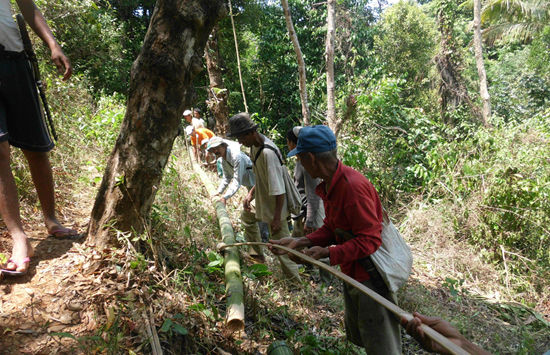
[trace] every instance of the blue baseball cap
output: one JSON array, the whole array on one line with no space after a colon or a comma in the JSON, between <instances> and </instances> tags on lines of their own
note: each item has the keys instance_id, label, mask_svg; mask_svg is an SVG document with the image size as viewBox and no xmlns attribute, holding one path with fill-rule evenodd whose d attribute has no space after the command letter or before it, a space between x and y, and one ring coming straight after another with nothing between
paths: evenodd
<instances>
[{"instance_id":1,"label":"blue baseball cap","mask_svg":"<svg viewBox=\"0 0 550 355\"><path fill-rule=\"evenodd\" d=\"M299 131L298 140L296 148L290 151L287 156L290 157L303 152L310 152L317 153L329 151L336 149L336 137L330 128L324 125L317 125L309 127L304 127Z\"/></svg>"}]
</instances>

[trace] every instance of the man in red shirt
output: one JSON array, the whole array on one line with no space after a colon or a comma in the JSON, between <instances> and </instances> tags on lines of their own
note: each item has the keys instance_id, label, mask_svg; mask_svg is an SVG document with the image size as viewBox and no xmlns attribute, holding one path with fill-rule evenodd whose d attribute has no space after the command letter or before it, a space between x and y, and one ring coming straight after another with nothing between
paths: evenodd
<instances>
[{"instance_id":1,"label":"man in red shirt","mask_svg":"<svg viewBox=\"0 0 550 355\"><path fill-rule=\"evenodd\" d=\"M323 199L326 216L322 228L302 238L286 238L269 242L297 249L308 247L306 254L316 259L329 258L331 265L340 265L342 272L367 286L392 302L396 301L395 295L391 293L371 261L370 256L381 246L382 208L377 192L371 182L360 173L340 162L336 154L336 139L333 133L327 126L303 127L299 134L297 147L290 152L288 156L296 155L308 173L314 178L321 178L323 182L317 186L316 193ZM370 298L344 282L345 322L347 336L350 341L365 348L368 354L401 354L401 342L398 321L390 312ZM281 254L281 250L273 249L274 254Z\"/></svg>"}]
</instances>

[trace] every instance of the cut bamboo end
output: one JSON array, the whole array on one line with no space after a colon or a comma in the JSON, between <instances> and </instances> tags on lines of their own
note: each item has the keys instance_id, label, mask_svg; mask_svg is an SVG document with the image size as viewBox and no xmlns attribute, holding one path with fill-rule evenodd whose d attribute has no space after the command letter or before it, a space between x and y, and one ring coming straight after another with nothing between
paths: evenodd
<instances>
[{"instance_id":1,"label":"cut bamboo end","mask_svg":"<svg viewBox=\"0 0 550 355\"><path fill-rule=\"evenodd\" d=\"M244 322L244 315L245 309L243 303L239 304L234 304L228 309L226 325L229 331L236 332L244 330L245 325Z\"/></svg>"}]
</instances>

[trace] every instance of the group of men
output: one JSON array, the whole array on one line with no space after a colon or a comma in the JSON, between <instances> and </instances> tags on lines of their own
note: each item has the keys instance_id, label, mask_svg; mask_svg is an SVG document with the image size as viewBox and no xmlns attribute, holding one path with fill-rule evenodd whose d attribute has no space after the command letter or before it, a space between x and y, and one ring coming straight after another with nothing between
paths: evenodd
<instances>
[{"instance_id":1,"label":"group of men","mask_svg":"<svg viewBox=\"0 0 550 355\"><path fill-rule=\"evenodd\" d=\"M185 134L189 137L194 151L194 155L197 162L203 162L207 161L207 156L205 151L206 145L211 138L214 137L214 132L205 126L205 121L201 117L201 112L199 108L194 108L193 111L189 110L185 110L183 114L185 120L188 124L185 128Z\"/></svg>"},{"instance_id":2,"label":"group of men","mask_svg":"<svg viewBox=\"0 0 550 355\"><path fill-rule=\"evenodd\" d=\"M247 241L260 241L256 220L268 223L272 243L295 249L302 249L305 254L315 259L325 259L332 265L339 265L343 272L392 302L397 303L395 294L390 291L380 274L372 264L370 257L381 245L382 217L382 206L376 190L370 181L360 173L342 163L337 156L336 136L327 126L295 127L287 132L288 157L297 156L294 180L305 198L303 212L294 217L294 233L290 234L287 221L290 214L287 204L285 180L287 171L279 149L270 139L258 131L258 125L253 122L248 113L239 113L229 119L229 135L249 149L249 155L243 153L236 142L215 137L208 142L207 150L223 161L223 177L218 189L217 194L223 203L233 196L241 184L249 190L243 202L241 218ZM426 336L422 329L422 324L429 324L452 341L473 353L486 354L483 350L467 340L447 322L415 313L413 320L398 319L388 310L355 288L344 283L343 287L345 310L344 322L348 339L353 343L364 348L368 354L401 354L401 338L398 322L428 350L446 353L446 350ZM270 248L279 260L283 273L288 280L296 283L300 281L298 266L285 253L276 248ZM262 261L266 258L261 248L255 247L250 253Z\"/></svg>"},{"instance_id":3,"label":"group of men","mask_svg":"<svg viewBox=\"0 0 550 355\"><path fill-rule=\"evenodd\" d=\"M262 221L268 224L272 243L296 249L307 248L302 252L316 259L326 259L332 265L340 265L342 271L395 303L395 295L391 293L377 271L365 269L364 264L381 244L382 216L382 207L375 188L364 176L338 160L336 152L336 139L334 134L327 126L295 127L287 133L287 144L291 149L288 156L298 156L294 179L307 201L304 210L294 217L294 231L291 236L287 220L290 215L287 198L288 187L285 183L288 172L279 149L271 140L257 130L258 125L253 122L248 113L239 113L229 119L229 135L250 150L248 155L241 151L238 143L217 137L212 138L207 145L207 150L223 161L223 177L217 193L223 203L236 193L240 185L246 186L248 192L243 202L241 217L247 241L261 241L256 222ZM397 354L402 353L398 321L391 313L370 298L352 287L344 285L346 331L351 342L365 348L369 354ZM300 280L298 265L283 252L273 248L273 252L279 261L283 273L287 280L298 284ZM265 260L263 249L256 247L249 252L260 260ZM347 241L334 231L341 229L355 236Z\"/></svg>"}]
</instances>

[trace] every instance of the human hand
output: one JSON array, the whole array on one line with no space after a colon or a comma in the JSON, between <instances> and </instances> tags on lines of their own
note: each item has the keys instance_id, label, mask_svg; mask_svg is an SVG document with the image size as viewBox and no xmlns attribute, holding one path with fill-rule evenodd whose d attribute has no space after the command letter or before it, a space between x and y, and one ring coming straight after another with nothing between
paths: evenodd
<instances>
[{"instance_id":1,"label":"human hand","mask_svg":"<svg viewBox=\"0 0 550 355\"><path fill-rule=\"evenodd\" d=\"M63 75L63 81L69 79L72 74L72 66L69 59L65 55L60 47L56 45L51 51L51 58L55 65L59 73Z\"/></svg>"},{"instance_id":2,"label":"human hand","mask_svg":"<svg viewBox=\"0 0 550 355\"><path fill-rule=\"evenodd\" d=\"M312 227L306 227L308 226L304 227L304 235L307 235L313 233L316 229Z\"/></svg>"},{"instance_id":3,"label":"human hand","mask_svg":"<svg viewBox=\"0 0 550 355\"><path fill-rule=\"evenodd\" d=\"M280 245L291 249L295 249L298 245L299 238L286 237L278 240L269 240L269 243L274 244ZM273 254L278 255L282 255L287 254L287 251L277 248L270 246L269 247L270 250Z\"/></svg>"},{"instance_id":4,"label":"human hand","mask_svg":"<svg viewBox=\"0 0 550 355\"><path fill-rule=\"evenodd\" d=\"M270 224L270 225L272 233L275 234L281 230L281 221L279 217L275 216Z\"/></svg>"},{"instance_id":5,"label":"human hand","mask_svg":"<svg viewBox=\"0 0 550 355\"><path fill-rule=\"evenodd\" d=\"M329 256L329 249L327 248L322 247L318 246L314 246L304 251L304 253L312 258L317 260L323 258L325 258Z\"/></svg>"},{"instance_id":6,"label":"human hand","mask_svg":"<svg viewBox=\"0 0 550 355\"><path fill-rule=\"evenodd\" d=\"M436 317L430 317L422 315L417 312L413 312L413 317L409 322L404 318L401 319L401 325L406 329L407 333L414 337L419 342L423 349L433 352L444 354L452 354L448 350L444 348L439 344L427 336L425 334L421 326L423 324L427 325L441 334L457 345L461 347L466 339L449 322Z\"/></svg>"},{"instance_id":7,"label":"human hand","mask_svg":"<svg viewBox=\"0 0 550 355\"><path fill-rule=\"evenodd\" d=\"M246 195L243 201L243 207L246 211L251 212L252 208L251 207L252 196L249 194Z\"/></svg>"}]
</instances>

